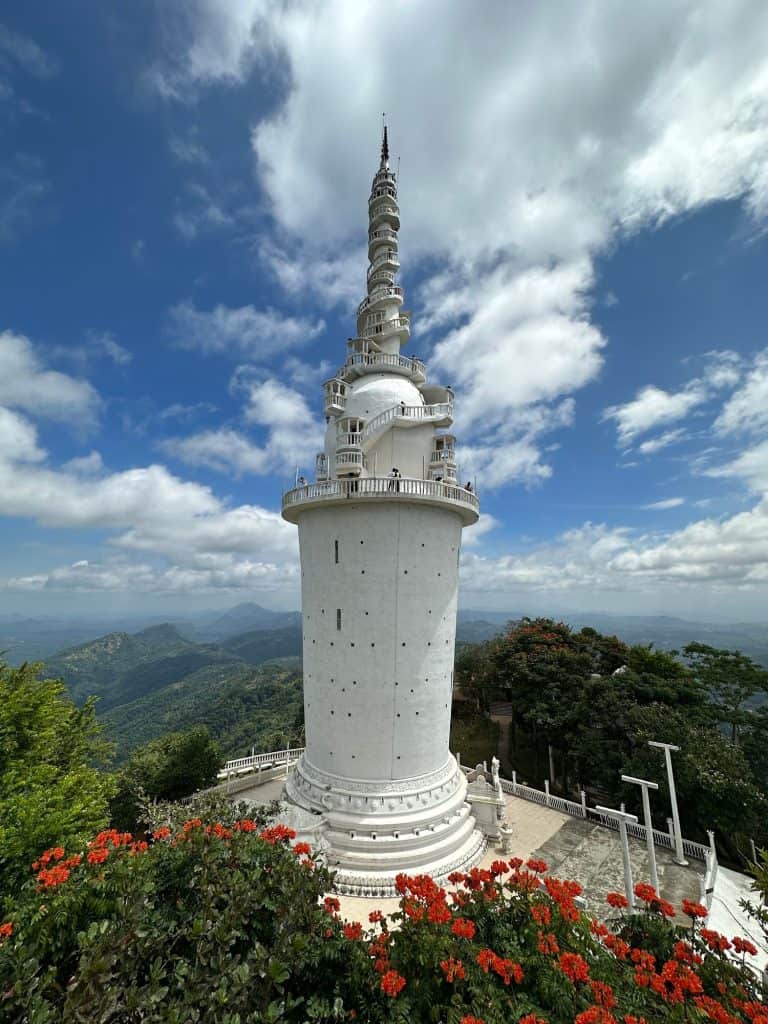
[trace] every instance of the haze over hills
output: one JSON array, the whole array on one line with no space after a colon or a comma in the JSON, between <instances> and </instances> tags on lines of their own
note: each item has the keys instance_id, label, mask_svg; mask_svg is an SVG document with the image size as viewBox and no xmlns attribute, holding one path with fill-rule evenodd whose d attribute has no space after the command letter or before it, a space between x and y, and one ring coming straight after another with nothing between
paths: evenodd
<instances>
[{"instance_id":1,"label":"haze over hills","mask_svg":"<svg viewBox=\"0 0 768 1024\"><path fill-rule=\"evenodd\" d=\"M267 737L296 730L301 708L301 624L299 612L274 611L247 601L224 612L214 611L174 622L152 623L130 632L130 621L120 630L110 629L83 641L83 634L97 629L105 623L38 619L0 623L0 650L9 650L8 661L32 660L58 637L75 637L75 643L45 658L45 675L62 678L79 703L91 695L99 696L98 716L105 721L122 757L138 744L172 730L204 722L222 742L228 755L236 756ZM558 616L575 628L590 626L632 644L652 644L664 650L677 650L694 640L741 651L768 667L768 625L752 623L722 624L694 622L667 616L620 616L595 614ZM460 611L456 640L460 643L479 643L500 632L509 621L522 619L523 614L468 610Z\"/></svg>"}]
</instances>

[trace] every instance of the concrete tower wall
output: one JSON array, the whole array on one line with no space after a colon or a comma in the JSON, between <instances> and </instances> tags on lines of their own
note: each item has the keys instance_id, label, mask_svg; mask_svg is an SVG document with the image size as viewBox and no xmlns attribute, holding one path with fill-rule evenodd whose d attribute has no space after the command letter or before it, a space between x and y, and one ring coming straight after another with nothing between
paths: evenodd
<instances>
[{"instance_id":1,"label":"concrete tower wall","mask_svg":"<svg viewBox=\"0 0 768 1024\"><path fill-rule=\"evenodd\" d=\"M323 772L355 779L386 780L411 778L431 773L445 764L449 738L460 544L462 520L451 510L400 503L319 509L299 519L302 572L303 652L307 759Z\"/></svg>"}]
</instances>

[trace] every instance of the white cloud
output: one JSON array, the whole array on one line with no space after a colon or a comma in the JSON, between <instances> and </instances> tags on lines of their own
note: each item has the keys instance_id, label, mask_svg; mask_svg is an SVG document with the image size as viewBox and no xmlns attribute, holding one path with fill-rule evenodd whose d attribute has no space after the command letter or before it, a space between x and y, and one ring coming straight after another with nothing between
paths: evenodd
<instances>
[{"instance_id":1,"label":"white cloud","mask_svg":"<svg viewBox=\"0 0 768 1024\"><path fill-rule=\"evenodd\" d=\"M175 134L170 137L168 143L170 151L175 158L182 163L205 165L210 162L210 155L194 131L187 136L183 136Z\"/></svg>"},{"instance_id":2,"label":"white cloud","mask_svg":"<svg viewBox=\"0 0 768 1024\"><path fill-rule=\"evenodd\" d=\"M477 522L464 529L462 536L462 544L463 548L476 546L487 533L497 528L501 525L499 521L491 515L486 513L481 513Z\"/></svg>"},{"instance_id":3,"label":"white cloud","mask_svg":"<svg viewBox=\"0 0 768 1024\"><path fill-rule=\"evenodd\" d=\"M674 430L664 432L656 437L647 440L638 445L637 451L642 454L646 455L650 455L686 438L686 432L682 427Z\"/></svg>"},{"instance_id":4,"label":"white cloud","mask_svg":"<svg viewBox=\"0 0 768 1024\"><path fill-rule=\"evenodd\" d=\"M14 62L27 73L39 79L48 79L58 74L58 63L49 55L32 39L19 33L13 32L3 25L0 26L0 66L6 62L3 58L8 58Z\"/></svg>"},{"instance_id":5,"label":"white cloud","mask_svg":"<svg viewBox=\"0 0 768 1024\"><path fill-rule=\"evenodd\" d=\"M273 309L259 310L250 305L237 308L219 305L209 312L196 309L191 300L184 300L169 310L169 327L172 338L180 347L198 350L205 353L222 353L243 354L254 360L267 358L276 352L305 344L325 329L322 319L313 323L300 317L284 316Z\"/></svg>"},{"instance_id":6,"label":"white cloud","mask_svg":"<svg viewBox=\"0 0 768 1024\"><path fill-rule=\"evenodd\" d=\"M62 469L66 472L77 475L90 476L100 474L104 468L103 460L100 453L93 449L88 455L74 458L69 460L63 464Z\"/></svg>"},{"instance_id":7,"label":"white cloud","mask_svg":"<svg viewBox=\"0 0 768 1024\"><path fill-rule=\"evenodd\" d=\"M288 588L295 590L298 578L297 565L260 562L245 558L235 561L223 559L217 567L197 568L174 566L163 568L147 563L133 563L121 561L95 563L84 560L68 566L57 567L49 572L6 579L4 587L11 591L69 590L79 592L96 592L164 593L169 594L211 592L226 590L257 590L261 592Z\"/></svg>"},{"instance_id":8,"label":"white cloud","mask_svg":"<svg viewBox=\"0 0 768 1024\"><path fill-rule=\"evenodd\" d=\"M742 479L757 493L768 492L768 441L765 441L745 450L730 462L719 466L704 469L704 474L713 477L737 477Z\"/></svg>"},{"instance_id":9,"label":"white cloud","mask_svg":"<svg viewBox=\"0 0 768 1024\"><path fill-rule=\"evenodd\" d=\"M66 423L74 423L83 428L94 425L101 403L98 394L87 381L44 368L29 339L24 336L7 330L0 333L0 404L21 409L36 416Z\"/></svg>"},{"instance_id":10,"label":"white cloud","mask_svg":"<svg viewBox=\"0 0 768 1024\"><path fill-rule=\"evenodd\" d=\"M45 452L37 445L37 434L33 425L23 417L0 405L0 459L13 460L20 462L39 462L45 458Z\"/></svg>"},{"instance_id":11,"label":"white cloud","mask_svg":"<svg viewBox=\"0 0 768 1024\"><path fill-rule=\"evenodd\" d=\"M686 418L690 411L707 400L709 396L705 388L699 382L695 382L679 392L669 392L652 385L645 386L638 391L635 398L629 402L607 408L603 415L603 420L614 419L617 424L618 443L622 446L628 446L640 435L656 427Z\"/></svg>"},{"instance_id":12,"label":"white cloud","mask_svg":"<svg viewBox=\"0 0 768 1024\"><path fill-rule=\"evenodd\" d=\"M726 402L714 425L715 431L721 434L752 433L768 430L768 348L755 357L754 363L743 384Z\"/></svg>"},{"instance_id":13,"label":"white cloud","mask_svg":"<svg viewBox=\"0 0 768 1024\"><path fill-rule=\"evenodd\" d=\"M708 594L763 592L768 582L768 498L761 499L751 510L728 517L697 520L682 529L665 534L639 534L626 528L587 523L525 553L507 555L493 559L467 551L462 561L462 589L480 594L498 592L511 596L538 591L559 594L570 591L617 600L620 594L631 595L633 602L650 591L657 607L669 593L690 607L694 595L706 582Z\"/></svg>"},{"instance_id":14,"label":"white cloud","mask_svg":"<svg viewBox=\"0 0 768 1024\"><path fill-rule=\"evenodd\" d=\"M451 332L435 349L434 368L463 389L461 413L470 446L483 447L478 424L498 423L527 403L551 403L576 392L600 373L604 339L589 321L594 255L622 237L716 199L741 197L755 217L768 210L768 84L762 40L768 31L768 8L758 0L706 5L690 0L626 7L496 5L493 18L479 18L473 6L437 3L397 4L383 21L379 9L349 0L285 5L267 0L194 0L168 44L163 64L153 70L162 93L188 99L211 83L241 84L258 65L286 83L283 99L252 130L259 177L270 203L279 242L263 241L261 250L288 294L310 293L331 305L340 291L352 301L356 270L333 254L350 252L365 226L363 198L374 169L379 126L372 112L387 108L394 154L401 153L402 258L406 271L420 260L431 280L419 295L423 309L413 322L416 332L442 326ZM698 402L695 388L676 394L655 388L642 398L662 398L655 416L627 420L628 437L683 418ZM732 384L737 368L721 358L718 371L699 375L702 392ZM508 459L513 476L522 464L529 479L546 463L529 436L530 457ZM390 54L397 52L398 72L393 76ZM358 143L329 144L331 137Z\"/></svg>"},{"instance_id":15,"label":"white cloud","mask_svg":"<svg viewBox=\"0 0 768 1024\"><path fill-rule=\"evenodd\" d=\"M642 506L645 510L665 510L675 508L685 504L685 499L681 497L671 497L673 498L664 499Z\"/></svg>"},{"instance_id":16,"label":"white cloud","mask_svg":"<svg viewBox=\"0 0 768 1024\"><path fill-rule=\"evenodd\" d=\"M322 425L314 420L304 397L296 391L271 378L264 381L250 381L241 373L236 375L234 388L246 392L247 399L244 414L246 422L267 428L266 443L261 447L238 432L228 428L204 431L189 436L166 439L159 444L164 452L190 465L204 466L222 472L229 472L236 476L274 472L289 476L296 465L304 466L313 461L322 437Z\"/></svg>"},{"instance_id":17,"label":"white cloud","mask_svg":"<svg viewBox=\"0 0 768 1024\"><path fill-rule=\"evenodd\" d=\"M41 203L50 192L51 184L46 175L42 161L36 157L17 152L14 156L0 163L0 243L12 243L22 231L42 215Z\"/></svg>"},{"instance_id":18,"label":"white cloud","mask_svg":"<svg viewBox=\"0 0 768 1024\"><path fill-rule=\"evenodd\" d=\"M309 248L297 246L291 254L270 240L263 240L258 249L259 264L273 274L284 291L291 296L306 299L311 296L320 308L329 309L341 304L350 312L357 306L365 289L365 270L367 259L367 249L351 245L342 247L338 254L319 253Z\"/></svg>"}]
</instances>

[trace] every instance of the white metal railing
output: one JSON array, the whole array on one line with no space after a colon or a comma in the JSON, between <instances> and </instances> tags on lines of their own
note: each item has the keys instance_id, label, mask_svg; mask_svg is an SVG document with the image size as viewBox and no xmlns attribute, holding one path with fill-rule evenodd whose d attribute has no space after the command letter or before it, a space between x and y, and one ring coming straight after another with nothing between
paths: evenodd
<instances>
[{"instance_id":1,"label":"white metal railing","mask_svg":"<svg viewBox=\"0 0 768 1024\"><path fill-rule=\"evenodd\" d=\"M363 468L365 464L365 457L361 451L341 451L336 453L335 462L337 469L351 466Z\"/></svg>"},{"instance_id":2,"label":"white metal railing","mask_svg":"<svg viewBox=\"0 0 768 1024\"><path fill-rule=\"evenodd\" d=\"M289 747L274 751L261 753L227 761L218 774L218 778L225 779L235 774L241 774L250 770L284 764L286 760L295 762L304 751L304 747L293 748Z\"/></svg>"},{"instance_id":3,"label":"white metal railing","mask_svg":"<svg viewBox=\"0 0 768 1024\"><path fill-rule=\"evenodd\" d=\"M356 447L361 444L362 434L361 432L342 432L337 435L337 445L341 447Z\"/></svg>"},{"instance_id":4,"label":"white metal railing","mask_svg":"<svg viewBox=\"0 0 768 1024\"><path fill-rule=\"evenodd\" d=\"M345 375L347 370L356 367L368 367L375 371L382 368L402 369L415 376L426 377L426 364L420 360L391 353L377 353L355 353L347 357L344 366L339 370L340 375Z\"/></svg>"},{"instance_id":5,"label":"white metal railing","mask_svg":"<svg viewBox=\"0 0 768 1024\"><path fill-rule=\"evenodd\" d=\"M395 250L388 250L387 252L377 257L371 264L367 273L368 279L376 272L378 268L386 264L390 264L396 267L400 266L398 255Z\"/></svg>"},{"instance_id":6,"label":"white metal railing","mask_svg":"<svg viewBox=\"0 0 768 1024\"><path fill-rule=\"evenodd\" d=\"M544 790L537 790L533 787L517 781L517 773L512 771L512 782L505 778L500 779L503 792L530 802L570 815L575 818L586 818L614 831L618 831L618 821L587 805L586 794L582 790L582 802L578 803L550 793L548 778L544 783ZM683 839L683 849L688 856L698 860L708 861L708 857L714 859L713 878L717 872L717 859L713 841L712 846L705 846L688 839ZM669 850L675 850L675 840L668 832L653 828L653 845ZM629 835L646 842L645 824L626 822Z\"/></svg>"},{"instance_id":7,"label":"white metal railing","mask_svg":"<svg viewBox=\"0 0 768 1024\"><path fill-rule=\"evenodd\" d=\"M430 461L432 463L455 462L456 456L455 449L434 449L431 454Z\"/></svg>"},{"instance_id":8,"label":"white metal railing","mask_svg":"<svg viewBox=\"0 0 768 1024\"><path fill-rule=\"evenodd\" d=\"M360 316L370 304L377 301L382 298L391 297L403 298L403 289L399 286L385 285L383 286L377 286L360 304L357 311L357 315Z\"/></svg>"},{"instance_id":9,"label":"white metal railing","mask_svg":"<svg viewBox=\"0 0 768 1024\"><path fill-rule=\"evenodd\" d=\"M379 243L377 242L397 241L397 234L394 230L387 228L382 228L369 232L369 244Z\"/></svg>"},{"instance_id":10,"label":"white metal railing","mask_svg":"<svg viewBox=\"0 0 768 1024\"><path fill-rule=\"evenodd\" d=\"M477 511L479 507L478 496L462 487L443 482L404 477L395 479L387 477L369 477L351 481L337 480L314 483L291 489L283 494L282 503L283 509L303 503L344 498L389 497L396 495L419 499L447 501L457 505Z\"/></svg>"},{"instance_id":11,"label":"white metal railing","mask_svg":"<svg viewBox=\"0 0 768 1024\"><path fill-rule=\"evenodd\" d=\"M393 216L399 220L399 211L398 207L385 201L380 204L381 205L369 207L369 217L373 219L384 214ZM379 199L381 197L375 197Z\"/></svg>"},{"instance_id":12,"label":"white metal railing","mask_svg":"<svg viewBox=\"0 0 768 1024\"><path fill-rule=\"evenodd\" d=\"M420 405L414 406L396 405L384 411L366 423L363 433L363 443L370 439L370 437L395 419L432 420L453 416L453 402L447 402L430 405Z\"/></svg>"},{"instance_id":13,"label":"white metal railing","mask_svg":"<svg viewBox=\"0 0 768 1024\"><path fill-rule=\"evenodd\" d=\"M406 314L402 314L398 317L388 319L365 328L361 333L362 338L368 338L393 330L398 330L402 328L409 328L410 324L410 316Z\"/></svg>"},{"instance_id":14,"label":"white metal railing","mask_svg":"<svg viewBox=\"0 0 768 1024\"><path fill-rule=\"evenodd\" d=\"M370 204L383 197L389 197L396 198L397 194L395 186L378 186L373 189L369 198L369 204Z\"/></svg>"}]
</instances>

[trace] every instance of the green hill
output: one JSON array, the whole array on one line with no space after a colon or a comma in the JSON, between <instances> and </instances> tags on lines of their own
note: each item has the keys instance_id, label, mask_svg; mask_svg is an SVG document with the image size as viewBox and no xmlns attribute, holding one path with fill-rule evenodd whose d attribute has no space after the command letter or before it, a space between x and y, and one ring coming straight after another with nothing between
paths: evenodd
<instances>
[{"instance_id":1,"label":"green hill","mask_svg":"<svg viewBox=\"0 0 768 1024\"><path fill-rule=\"evenodd\" d=\"M151 627L136 634L116 632L58 653L46 661L45 675L62 678L78 702L91 695L100 696L100 711L128 702L168 685L208 665L241 662L237 656L213 644L197 644L184 638L173 625L165 624Z\"/></svg>"},{"instance_id":2,"label":"green hill","mask_svg":"<svg viewBox=\"0 0 768 1024\"><path fill-rule=\"evenodd\" d=\"M220 643L222 648L253 666L275 658L298 656L301 654L302 638L301 626L292 626L271 630L252 630L232 637Z\"/></svg>"},{"instance_id":3,"label":"green hill","mask_svg":"<svg viewBox=\"0 0 768 1024\"><path fill-rule=\"evenodd\" d=\"M280 733L294 735L303 720L302 684L298 659L284 659L255 668L242 664L221 664L204 667L151 694L114 708L99 716L106 724L108 737L116 743L118 760L123 760L133 748L167 732L183 730L202 723L221 744L226 757L244 756L253 745L258 749L275 740Z\"/></svg>"}]
</instances>

